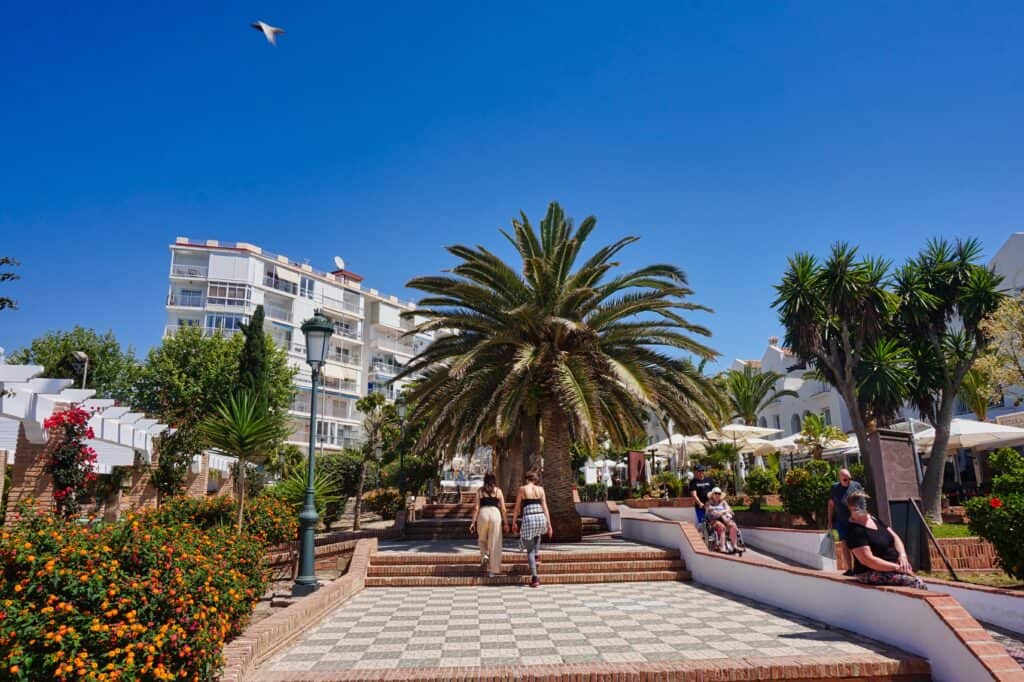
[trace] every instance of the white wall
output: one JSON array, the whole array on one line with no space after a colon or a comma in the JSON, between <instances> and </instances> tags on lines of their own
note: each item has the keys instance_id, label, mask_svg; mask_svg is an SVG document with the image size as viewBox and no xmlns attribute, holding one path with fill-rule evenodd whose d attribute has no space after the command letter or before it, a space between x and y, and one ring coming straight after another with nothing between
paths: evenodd
<instances>
[{"instance_id":1,"label":"white wall","mask_svg":"<svg viewBox=\"0 0 1024 682\"><path fill-rule=\"evenodd\" d=\"M211 253L209 263L209 280L249 281L249 257L216 253Z\"/></svg>"},{"instance_id":2,"label":"white wall","mask_svg":"<svg viewBox=\"0 0 1024 682\"><path fill-rule=\"evenodd\" d=\"M992 679L989 672L925 600L891 591L868 587L855 583L821 577L795 569L777 568L739 559L696 551L677 523L627 517L622 520L624 538L679 550L694 578L697 582L873 638L929 660L934 679L955 681Z\"/></svg>"},{"instance_id":3,"label":"white wall","mask_svg":"<svg viewBox=\"0 0 1024 682\"><path fill-rule=\"evenodd\" d=\"M606 502L580 502L575 505L577 513L583 516L605 519L604 520L610 532L621 532L621 515L618 513L612 513Z\"/></svg>"},{"instance_id":4,"label":"white wall","mask_svg":"<svg viewBox=\"0 0 1024 682\"><path fill-rule=\"evenodd\" d=\"M1024 634L1024 593L1012 595L967 588L962 588L942 583L926 580L930 591L947 594L955 598L974 618L1020 634Z\"/></svg>"},{"instance_id":5,"label":"white wall","mask_svg":"<svg viewBox=\"0 0 1024 682\"><path fill-rule=\"evenodd\" d=\"M827 532L796 531L781 529L744 527L742 530L744 542L749 546L816 570L837 570L834 555L827 557L822 555L822 546L828 536Z\"/></svg>"},{"instance_id":6,"label":"white wall","mask_svg":"<svg viewBox=\"0 0 1024 682\"><path fill-rule=\"evenodd\" d=\"M694 507L659 507L648 509L648 512L660 518L673 521L686 522L696 526L696 513Z\"/></svg>"}]
</instances>

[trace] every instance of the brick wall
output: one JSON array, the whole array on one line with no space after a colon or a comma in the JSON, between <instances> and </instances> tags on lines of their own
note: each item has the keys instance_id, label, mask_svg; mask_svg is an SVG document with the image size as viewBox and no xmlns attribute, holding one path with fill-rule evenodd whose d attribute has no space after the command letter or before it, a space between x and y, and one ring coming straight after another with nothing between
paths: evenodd
<instances>
[{"instance_id":1,"label":"brick wall","mask_svg":"<svg viewBox=\"0 0 1024 682\"><path fill-rule=\"evenodd\" d=\"M995 551L993 545L980 538L973 537L969 538L939 538L938 542L949 559L955 570L995 570L999 568ZM945 571L945 564L933 544L929 543L930 561L933 570Z\"/></svg>"},{"instance_id":2,"label":"brick wall","mask_svg":"<svg viewBox=\"0 0 1024 682\"><path fill-rule=\"evenodd\" d=\"M52 478L43 470L51 449L59 445L60 437L56 435L45 443L38 444L30 442L26 437L23 425L19 425L12 476L5 521L9 523L12 521L19 503L30 498L36 501L36 506L43 510L49 510L54 508Z\"/></svg>"},{"instance_id":3,"label":"brick wall","mask_svg":"<svg viewBox=\"0 0 1024 682\"><path fill-rule=\"evenodd\" d=\"M201 498L206 498L209 478L209 455L205 453L201 456L200 472L192 474L191 469L186 477L185 482L186 489L185 494L190 497Z\"/></svg>"}]
</instances>

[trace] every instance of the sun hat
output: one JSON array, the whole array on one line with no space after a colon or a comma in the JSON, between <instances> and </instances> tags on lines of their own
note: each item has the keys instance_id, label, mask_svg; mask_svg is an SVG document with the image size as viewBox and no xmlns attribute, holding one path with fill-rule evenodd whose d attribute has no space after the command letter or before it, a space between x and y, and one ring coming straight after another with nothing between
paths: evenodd
<instances>
[{"instance_id":1,"label":"sun hat","mask_svg":"<svg viewBox=\"0 0 1024 682\"><path fill-rule=\"evenodd\" d=\"M720 494L724 493L723 492L721 488L717 486L716 486L710 491L709 495Z\"/></svg>"}]
</instances>

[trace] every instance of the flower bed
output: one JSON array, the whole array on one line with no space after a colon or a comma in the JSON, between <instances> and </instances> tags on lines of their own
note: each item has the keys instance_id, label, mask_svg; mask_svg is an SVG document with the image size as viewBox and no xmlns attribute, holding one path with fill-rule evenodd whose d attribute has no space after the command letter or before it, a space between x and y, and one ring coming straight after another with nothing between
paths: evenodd
<instances>
[{"instance_id":1,"label":"flower bed","mask_svg":"<svg viewBox=\"0 0 1024 682\"><path fill-rule=\"evenodd\" d=\"M231 501L172 500L159 510L129 516L119 522L87 526L52 515L32 512L26 504L23 518L0 535L0 678L17 680L64 679L119 680L152 679L213 680L219 672L223 644L241 632L256 601L266 589L265 550L274 539L294 537L295 521L275 521L275 505L256 500L249 514L252 531L237 535L229 522L233 514Z\"/></svg>"}]
</instances>

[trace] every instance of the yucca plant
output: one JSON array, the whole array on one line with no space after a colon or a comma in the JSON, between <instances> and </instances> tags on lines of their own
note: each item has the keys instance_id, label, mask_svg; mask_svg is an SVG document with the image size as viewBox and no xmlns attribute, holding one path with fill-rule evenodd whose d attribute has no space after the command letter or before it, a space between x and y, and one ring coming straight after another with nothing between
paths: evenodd
<instances>
[{"instance_id":1,"label":"yucca plant","mask_svg":"<svg viewBox=\"0 0 1024 682\"><path fill-rule=\"evenodd\" d=\"M454 454L474 445L523 434L527 420L539 420L544 481L557 538L579 539L581 525L571 497L575 477L570 462L570 445L575 439L591 445L607 436L613 445L623 446L644 430L645 409L669 416L679 429L690 432L706 430L710 425L709 414L717 411L718 391L690 360L667 353L667 349L702 358L715 358L716 352L694 338L710 336L709 330L684 318L685 312L709 310L689 300L692 294L685 273L675 265L657 264L621 273L615 256L638 237L625 237L582 258L583 245L596 227L597 219L589 216L576 228L557 203L552 203L537 230L523 213L506 236L520 260L511 265L484 247L452 246L447 250L460 261L447 275L416 278L407 285L427 293L415 315L424 319L415 329L441 333L440 337L410 362L404 375L422 374L422 379L409 394L427 425L420 441Z\"/></svg>"},{"instance_id":2,"label":"yucca plant","mask_svg":"<svg viewBox=\"0 0 1024 682\"><path fill-rule=\"evenodd\" d=\"M240 479L238 483L239 499L237 532L241 533L244 518L245 480L248 463L267 457L287 435L286 423L281 413L271 411L261 398L250 391L240 391L217 405L213 414L199 423L198 430L205 446L237 458L240 463Z\"/></svg>"}]
</instances>

